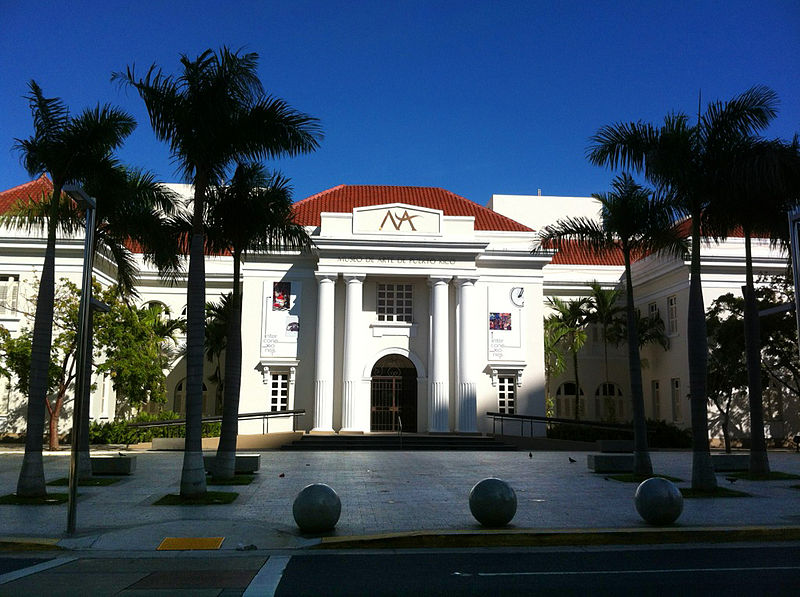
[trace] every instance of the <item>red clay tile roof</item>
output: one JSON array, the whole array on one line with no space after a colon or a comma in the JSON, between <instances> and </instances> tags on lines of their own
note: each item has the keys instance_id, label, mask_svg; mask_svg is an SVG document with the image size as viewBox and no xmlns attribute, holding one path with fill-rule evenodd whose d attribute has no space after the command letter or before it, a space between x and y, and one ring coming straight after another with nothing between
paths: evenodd
<instances>
[{"instance_id":1,"label":"red clay tile roof","mask_svg":"<svg viewBox=\"0 0 800 597\"><path fill-rule=\"evenodd\" d=\"M5 213L17 200L30 198L37 200L44 194L52 193L53 187L52 183L46 175L42 175L40 178L23 184L4 191L0 192L0 213Z\"/></svg>"},{"instance_id":2,"label":"red clay tile roof","mask_svg":"<svg viewBox=\"0 0 800 597\"><path fill-rule=\"evenodd\" d=\"M311 196L294 204L295 223L307 226L316 226L320 224L320 212L348 213L357 207L395 203L403 203L440 210L447 216L475 216L475 230L533 232L531 229L509 218L444 189L430 187L364 185L340 185Z\"/></svg>"},{"instance_id":3,"label":"red clay tile roof","mask_svg":"<svg viewBox=\"0 0 800 597\"><path fill-rule=\"evenodd\" d=\"M624 264L622 252L618 250L600 253L596 253L588 249L586 245L578 241L565 241L560 249L554 256L551 262L552 264L575 265L600 266L623 266ZM548 248L545 244L542 248Z\"/></svg>"}]
</instances>

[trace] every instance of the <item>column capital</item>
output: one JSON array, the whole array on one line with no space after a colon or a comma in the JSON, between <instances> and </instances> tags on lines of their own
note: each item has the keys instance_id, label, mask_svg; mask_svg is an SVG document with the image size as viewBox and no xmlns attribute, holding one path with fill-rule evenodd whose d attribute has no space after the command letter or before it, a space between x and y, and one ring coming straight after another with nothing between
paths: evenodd
<instances>
[{"instance_id":1,"label":"column capital","mask_svg":"<svg viewBox=\"0 0 800 597\"><path fill-rule=\"evenodd\" d=\"M430 286L434 286L440 284L449 284L452 278L451 276L434 276L432 275L427 277L427 284Z\"/></svg>"},{"instance_id":2,"label":"column capital","mask_svg":"<svg viewBox=\"0 0 800 597\"><path fill-rule=\"evenodd\" d=\"M476 275L471 276L456 276L453 278L454 282L460 286L467 285L465 284L470 284L474 285L478 281L479 277Z\"/></svg>"},{"instance_id":3,"label":"column capital","mask_svg":"<svg viewBox=\"0 0 800 597\"><path fill-rule=\"evenodd\" d=\"M318 283L322 283L328 281L335 282L338 277L338 273L329 273L315 272L315 277Z\"/></svg>"},{"instance_id":4,"label":"column capital","mask_svg":"<svg viewBox=\"0 0 800 597\"><path fill-rule=\"evenodd\" d=\"M347 273L349 274L343 274L344 281L348 284L352 282L357 282L362 283L367 275L359 273L357 274L353 274Z\"/></svg>"}]
</instances>

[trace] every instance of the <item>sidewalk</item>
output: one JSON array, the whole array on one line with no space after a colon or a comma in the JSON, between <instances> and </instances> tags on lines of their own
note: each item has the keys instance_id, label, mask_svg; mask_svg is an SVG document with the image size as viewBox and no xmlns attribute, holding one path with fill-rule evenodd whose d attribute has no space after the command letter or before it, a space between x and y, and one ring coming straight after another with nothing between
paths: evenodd
<instances>
[{"instance_id":1,"label":"sidewalk","mask_svg":"<svg viewBox=\"0 0 800 597\"><path fill-rule=\"evenodd\" d=\"M510 452L264 452L255 482L247 486L209 487L241 494L230 506L153 506L153 502L167 493L178 493L182 454L177 452L138 452L136 473L106 487L79 487L76 536L65 536L67 506L0 506L0 595L118 595L123 596L182 595L227 597L272 594L291 555L313 549L442 548L622 544L800 540L800 489L791 488L800 481L736 482L735 489L751 493L751 498L687 499L677 524L663 529L648 527L639 517L632 502L636 483L621 483L587 471L585 452ZM303 536L294 524L291 505L299 490L313 481L328 483L339 493L343 510L336 530L323 537ZM487 476L498 476L514 486L518 500L517 514L507 529L489 530L477 525L468 508L470 487ZM691 452L654 452L652 456L655 472L685 479L679 486L690 485ZM223 537L220 549L209 551L155 551L166 537ZM0 495L14 492L22 456L21 452L0 452ZM52 480L67 476L69 452L45 455L46 478ZM771 469L800 475L800 454L770 453ZM48 487L50 492L67 492L65 487ZM719 484L729 486L722 473Z\"/></svg>"},{"instance_id":2,"label":"sidewalk","mask_svg":"<svg viewBox=\"0 0 800 597\"><path fill-rule=\"evenodd\" d=\"M326 482L339 493L343 509L336 529L321 541L334 544L357 537L365 539L388 534L452 536L474 533L489 536L498 532L484 530L469 512L468 495L472 486L485 477L495 476L510 482L518 497L518 510L506 534L551 531L564 532L597 530L653 531L637 514L632 501L637 484L608 480L606 476L587 471L586 453L534 452L530 459L527 452L309 452L262 452L261 468L252 484L245 486L216 486L209 489L239 492L239 497L230 505L196 506L155 506L151 504L166 493L178 493L182 453L138 452L136 473L106 487L79 487L76 535L65 536L67 506L0 506L0 542L31 541L70 550L154 552L164 537L225 537L219 551L233 552L247 545L259 550L303 549L319 544L320 538L303 536L293 522L292 503L299 491L309 483ZM686 499L682 515L670 532L749 527L800 527L800 488L800 480L756 482L739 479L732 488L752 494L750 498ZM652 457L655 472L683 479L679 486L691 485L691 452L653 452ZM22 454L0 452L0 495L14 492ZM771 469L800 475L800 455L789 452L770 453ZM69 460L67 451L44 457L47 481L67 476ZM731 487L723 474L718 475L720 485ZM48 487L49 492L67 492L65 487Z\"/></svg>"}]
</instances>

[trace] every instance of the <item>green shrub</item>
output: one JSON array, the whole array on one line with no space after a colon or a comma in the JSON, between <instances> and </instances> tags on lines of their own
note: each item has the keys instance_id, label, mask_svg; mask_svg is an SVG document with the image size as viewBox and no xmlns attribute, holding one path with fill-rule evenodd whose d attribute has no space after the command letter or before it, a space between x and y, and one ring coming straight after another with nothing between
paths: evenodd
<instances>
[{"instance_id":1,"label":"green shrub","mask_svg":"<svg viewBox=\"0 0 800 597\"><path fill-rule=\"evenodd\" d=\"M184 422L173 426L144 428L132 427L128 423L138 423L171 420L182 418L180 414L170 411L163 411L156 414L140 413L130 421L113 421L101 423L95 422L91 423L89 432L91 444L131 444L151 441L155 437L185 437L185 427ZM217 437L220 433L221 423L202 423L202 437Z\"/></svg>"},{"instance_id":2,"label":"green shrub","mask_svg":"<svg viewBox=\"0 0 800 597\"><path fill-rule=\"evenodd\" d=\"M633 440L633 434L632 430L603 429L580 425L564 424L551 424L547 430L547 438L591 442L598 440ZM690 448L692 444L691 437L691 431L687 429L682 429L670 423L664 421L647 420L648 434L648 448Z\"/></svg>"}]
</instances>

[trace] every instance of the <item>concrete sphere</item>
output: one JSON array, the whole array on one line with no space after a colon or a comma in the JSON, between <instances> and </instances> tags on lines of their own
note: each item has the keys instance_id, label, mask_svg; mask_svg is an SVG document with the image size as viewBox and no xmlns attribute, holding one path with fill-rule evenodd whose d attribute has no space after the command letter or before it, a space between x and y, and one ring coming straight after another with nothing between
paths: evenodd
<instances>
[{"instance_id":1,"label":"concrete sphere","mask_svg":"<svg viewBox=\"0 0 800 597\"><path fill-rule=\"evenodd\" d=\"M469 499L469 506L472 514L478 522L485 526L494 527L504 526L512 520L516 512L517 506L516 494L512 487L506 482L496 478L487 478L477 483L470 492Z\"/></svg>"},{"instance_id":2,"label":"concrete sphere","mask_svg":"<svg viewBox=\"0 0 800 597\"><path fill-rule=\"evenodd\" d=\"M341 501L336 492L329 486L325 484L310 484L300 491L293 504L293 515L297 525L305 533L319 533L332 530L338 522L341 511Z\"/></svg>"},{"instance_id":3,"label":"concrete sphere","mask_svg":"<svg viewBox=\"0 0 800 597\"><path fill-rule=\"evenodd\" d=\"M639 485L636 491L634 499L636 510L643 519L650 524L658 526L668 525L676 521L682 512L683 508L683 498L678 488L671 482L662 478L655 477L646 480Z\"/></svg>"}]
</instances>

